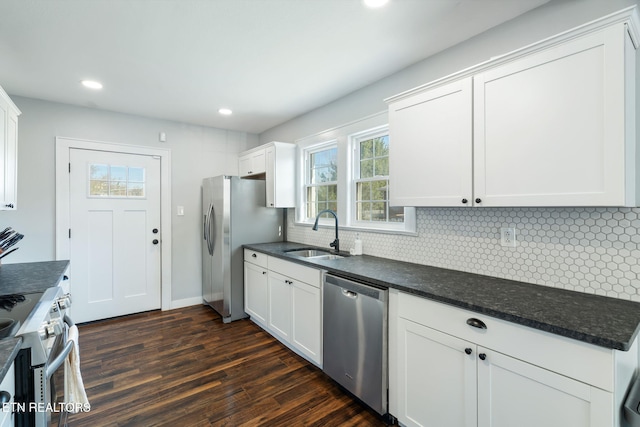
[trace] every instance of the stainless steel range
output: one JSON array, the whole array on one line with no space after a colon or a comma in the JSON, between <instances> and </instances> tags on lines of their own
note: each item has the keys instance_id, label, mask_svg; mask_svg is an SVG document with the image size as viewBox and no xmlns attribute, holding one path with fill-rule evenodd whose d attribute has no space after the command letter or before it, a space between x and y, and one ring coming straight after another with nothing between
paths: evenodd
<instances>
[{"instance_id":1,"label":"stainless steel range","mask_svg":"<svg viewBox=\"0 0 640 427\"><path fill-rule=\"evenodd\" d=\"M15 403L15 426L42 427L52 425L52 414L56 420L65 415L65 407L61 403L64 380L64 367L63 363L73 346L73 342L67 342L68 329L73 323L67 315L71 302L69 294L64 294L62 288L55 286L42 293L27 294L10 309L0 308L0 317L14 320L15 335L23 338L21 349L15 361L16 380ZM0 307L2 306L2 297L0 297Z\"/></svg>"}]
</instances>

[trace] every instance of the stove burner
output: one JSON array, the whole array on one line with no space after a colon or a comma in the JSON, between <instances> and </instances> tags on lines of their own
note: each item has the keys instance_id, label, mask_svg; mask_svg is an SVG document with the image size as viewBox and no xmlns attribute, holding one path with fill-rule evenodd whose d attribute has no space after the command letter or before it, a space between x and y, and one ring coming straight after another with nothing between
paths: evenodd
<instances>
[{"instance_id":1,"label":"stove burner","mask_svg":"<svg viewBox=\"0 0 640 427\"><path fill-rule=\"evenodd\" d=\"M20 294L10 294L6 295L0 296L0 308L5 310L10 311L20 302L25 301L25 296ZM1 329L1 324L0 327Z\"/></svg>"}]
</instances>

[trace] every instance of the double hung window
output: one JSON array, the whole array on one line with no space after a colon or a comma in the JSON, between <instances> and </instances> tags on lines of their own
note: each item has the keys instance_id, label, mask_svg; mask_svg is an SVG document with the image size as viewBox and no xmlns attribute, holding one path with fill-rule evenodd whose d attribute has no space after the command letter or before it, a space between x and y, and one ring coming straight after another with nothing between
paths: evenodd
<instances>
[{"instance_id":1,"label":"double hung window","mask_svg":"<svg viewBox=\"0 0 640 427\"><path fill-rule=\"evenodd\" d=\"M354 156L353 181L355 188L353 195L355 206L355 222L377 223L404 222L404 207L390 207L389 202L389 136L387 128L380 131L353 136L352 140Z\"/></svg>"},{"instance_id":2,"label":"double hung window","mask_svg":"<svg viewBox=\"0 0 640 427\"><path fill-rule=\"evenodd\" d=\"M415 233L415 208L389 206L389 199L389 158L390 148L393 144L388 131L388 125L381 124L381 117L373 117L299 140L300 154L300 191L296 213L296 222L300 224L312 224L320 211L327 209L335 211L340 219L341 228L375 231ZM331 218L319 222L326 225L334 225ZM330 218L326 213L322 218Z\"/></svg>"},{"instance_id":3,"label":"double hung window","mask_svg":"<svg viewBox=\"0 0 640 427\"><path fill-rule=\"evenodd\" d=\"M337 211L338 207L338 199L337 201L338 187L337 146L334 142L309 151L306 154L305 192L306 218L315 218L320 211L327 209Z\"/></svg>"}]
</instances>

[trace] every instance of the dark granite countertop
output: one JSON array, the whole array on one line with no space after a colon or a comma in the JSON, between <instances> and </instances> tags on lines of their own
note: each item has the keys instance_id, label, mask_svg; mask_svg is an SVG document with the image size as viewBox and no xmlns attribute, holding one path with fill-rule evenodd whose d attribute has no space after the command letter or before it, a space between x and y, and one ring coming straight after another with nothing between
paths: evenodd
<instances>
[{"instance_id":1,"label":"dark granite countertop","mask_svg":"<svg viewBox=\"0 0 640 427\"><path fill-rule=\"evenodd\" d=\"M63 275L69 264L68 260L62 261L55 261L24 263L8 264L0 265L0 295L15 294L22 294L38 292L42 292L50 287L57 286L61 280Z\"/></svg>"},{"instance_id":2,"label":"dark granite countertop","mask_svg":"<svg viewBox=\"0 0 640 427\"><path fill-rule=\"evenodd\" d=\"M3 380L12 363L21 347L22 339L18 337L13 337L0 340L0 381Z\"/></svg>"},{"instance_id":3,"label":"dark granite countertop","mask_svg":"<svg viewBox=\"0 0 640 427\"><path fill-rule=\"evenodd\" d=\"M69 261L66 260L62 261L37 262L27 263L5 264L0 266L0 295L15 294L25 294L37 292L43 292L50 287L57 286L62 279L64 273L69 265ZM14 337L0 340L0 382L6 373L17 354L20 348L22 339Z\"/></svg>"},{"instance_id":4,"label":"dark granite countertop","mask_svg":"<svg viewBox=\"0 0 640 427\"><path fill-rule=\"evenodd\" d=\"M627 351L636 337L640 324L640 303L487 276L363 255L334 260L312 260L289 255L284 251L311 246L290 242L245 245L246 248L313 267L320 268L336 274L386 288L392 288L515 323L611 349Z\"/></svg>"}]
</instances>

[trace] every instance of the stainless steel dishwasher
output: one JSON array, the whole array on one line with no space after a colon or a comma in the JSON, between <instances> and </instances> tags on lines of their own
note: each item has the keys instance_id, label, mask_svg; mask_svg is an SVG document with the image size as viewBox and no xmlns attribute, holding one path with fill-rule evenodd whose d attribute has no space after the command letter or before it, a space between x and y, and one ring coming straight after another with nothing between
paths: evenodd
<instances>
[{"instance_id":1,"label":"stainless steel dishwasher","mask_svg":"<svg viewBox=\"0 0 640 427\"><path fill-rule=\"evenodd\" d=\"M388 386L387 367L387 311L388 291L326 273L324 281L323 296L323 371L350 392L380 414L384 416L387 412L387 390Z\"/></svg>"}]
</instances>

